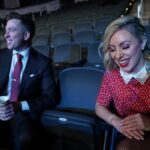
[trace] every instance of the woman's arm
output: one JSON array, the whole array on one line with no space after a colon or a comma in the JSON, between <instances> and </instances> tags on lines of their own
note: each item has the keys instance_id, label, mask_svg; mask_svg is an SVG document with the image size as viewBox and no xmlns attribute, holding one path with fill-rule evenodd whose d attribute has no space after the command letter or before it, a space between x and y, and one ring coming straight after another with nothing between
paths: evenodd
<instances>
[{"instance_id":1,"label":"woman's arm","mask_svg":"<svg viewBox=\"0 0 150 150\"><path fill-rule=\"evenodd\" d=\"M109 110L109 109L103 106L98 103L96 103L96 113L98 117L99 117L109 124L113 126L114 119L115 120L121 121L121 118L114 114L110 111Z\"/></svg>"},{"instance_id":2,"label":"woman's arm","mask_svg":"<svg viewBox=\"0 0 150 150\"><path fill-rule=\"evenodd\" d=\"M96 103L96 112L97 116L104 120L105 121L109 124L116 128L118 131L128 138L131 139L133 138L139 140L143 140L144 138L143 139L144 132L140 129L132 129L127 127L127 129L125 124L124 126L122 121L123 119L118 116L115 114L114 114L110 111L109 110L109 109L103 106L98 103Z\"/></svg>"}]
</instances>

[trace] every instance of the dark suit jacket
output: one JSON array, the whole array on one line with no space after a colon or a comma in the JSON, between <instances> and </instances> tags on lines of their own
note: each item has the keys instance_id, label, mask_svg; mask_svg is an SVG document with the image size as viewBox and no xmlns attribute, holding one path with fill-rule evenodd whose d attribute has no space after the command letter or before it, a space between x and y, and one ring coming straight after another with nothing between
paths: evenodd
<instances>
[{"instance_id":1,"label":"dark suit jacket","mask_svg":"<svg viewBox=\"0 0 150 150\"><path fill-rule=\"evenodd\" d=\"M33 49L31 49L29 56L28 63L27 61L26 67L23 74L21 84L19 96L18 100L21 101L26 99L29 105L31 114L35 114L40 112L47 108L55 105L55 81L52 67L49 59L40 54ZM0 95L5 95L6 90L8 82L12 56L12 51L10 50L4 49L6 50L0 50Z\"/></svg>"}]
</instances>

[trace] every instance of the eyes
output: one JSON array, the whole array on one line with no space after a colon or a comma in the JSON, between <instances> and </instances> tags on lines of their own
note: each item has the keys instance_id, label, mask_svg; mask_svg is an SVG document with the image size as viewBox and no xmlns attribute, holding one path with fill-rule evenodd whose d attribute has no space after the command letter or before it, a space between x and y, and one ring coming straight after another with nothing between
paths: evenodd
<instances>
[{"instance_id":1,"label":"eyes","mask_svg":"<svg viewBox=\"0 0 150 150\"><path fill-rule=\"evenodd\" d=\"M5 33L8 32L14 32L18 29L14 28L7 28L6 30L5 28Z\"/></svg>"},{"instance_id":2,"label":"eyes","mask_svg":"<svg viewBox=\"0 0 150 150\"><path fill-rule=\"evenodd\" d=\"M130 44L122 44L119 46L119 50L126 50L130 48ZM112 45L109 45L108 49L109 53L110 51L111 53L116 51L117 49L117 47Z\"/></svg>"}]
</instances>

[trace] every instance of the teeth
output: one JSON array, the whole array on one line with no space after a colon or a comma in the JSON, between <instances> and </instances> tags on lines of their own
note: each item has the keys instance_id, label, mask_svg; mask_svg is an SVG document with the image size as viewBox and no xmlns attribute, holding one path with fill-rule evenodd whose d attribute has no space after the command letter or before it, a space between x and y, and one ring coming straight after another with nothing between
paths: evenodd
<instances>
[{"instance_id":1,"label":"teeth","mask_svg":"<svg viewBox=\"0 0 150 150\"><path fill-rule=\"evenodd\" d=\"M124 60L123 60L118 63L122 64L126 64L130 61Z\"/></svg>"}]
</instances>

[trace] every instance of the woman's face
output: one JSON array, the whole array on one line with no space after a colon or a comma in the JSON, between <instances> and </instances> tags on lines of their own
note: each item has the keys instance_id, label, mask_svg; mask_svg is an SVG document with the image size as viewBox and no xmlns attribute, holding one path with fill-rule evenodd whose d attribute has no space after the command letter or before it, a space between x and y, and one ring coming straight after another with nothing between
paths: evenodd
<instances>
[{"instance_id":1,"label":"woman's face","mask_svg":"<svg viewBox=\"0 0 150 150\"><path fill-rule=\"evenodd\" d=\"M108 49L110 53L111 58L112 58L117 65L125 72L130 73L135 73L139 71L144 64L144 60L142 52L142 48L143 50L145 46L145 42L140 43L138 39L125 29L121 29L119 30L112 35L114 36L111 37Z\"/></svg>"}]
</instances>

